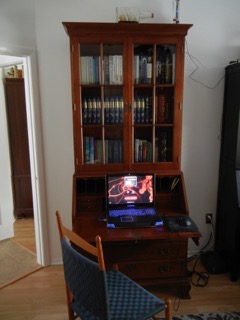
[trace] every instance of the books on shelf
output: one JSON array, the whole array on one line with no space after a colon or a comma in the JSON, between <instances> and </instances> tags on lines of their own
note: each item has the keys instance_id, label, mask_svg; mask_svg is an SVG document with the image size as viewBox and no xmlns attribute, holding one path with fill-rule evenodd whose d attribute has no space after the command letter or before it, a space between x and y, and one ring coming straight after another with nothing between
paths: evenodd
<instances>
[{"instance_id":1,"label":"books on shelf","mask_svg":"<svg viewBox=\"0 0 240 320\"><path fill-rule=\"evenodd\" d=\"M137 84L151 84L152 82L152 55L142 54L140 55L134 55L134 83Z\"/></svg>"},{"instance_id":2,"label":"books on shelf","mask_svg":"<svg viewBox=\"0 0 240 320\"><path fill-rule=\"evenodd\" d=\"M148 162L152 162L153 158L152 157L153 154L152 149L152 142L149 141L145 139L141 139L135 138L134 143L134 159L135 163Z\"/></svg>"},{"instance_id":3,"label":"books on shelf","mask_svg":"<svg viewBox=\"0 0 240 320\"><path fill-rule=\"evenodd\" d=\"M155 123L163 124L166 123L170 123L172 118L173 104L173 98L171 95L171 93L167 93L163 91L162 91L156 95L155 100L155 106L156 104L155 113Z\"/></svg>"},{"instance_id":4,"label":"books on shelf","mask_svg":"<svg viewBox=\"0 0 240 320\"><path fill-rule=\"evenodd\" d=\"M123 124L124 116L124 104L123 99L120 95L115 97L106 97L104 103L104 124ZM82 124L102 124L101 107L101 102L100 97L84 97L82 103Z\"/></svg>"},{"instance_id":5,"label":"books on shelf","mask_svg":"<svg viewBox=\"0 0 240 320\"><path fill-rule=\"evenodd\" d=\"M83 140L84 156L84 163L87 164L93 164L102 163L102 140L98 139L96 139L92 136L84 136Z\"/></svg>"},{"instance_id":6,"label":"books on shelf","mask_svg":"<svg viewBox=\"0 0 240 320\"><path fill-rule=\"evenodd\" d=\"M101 119L101 104L100 97L84 97L82 103L82 120L83 124L101 124L102 120Z\"/></svg>"},{"instance_id":7,"label":"books on shelf","mask_svg":"<svg viewBox=\"0 0 240 320\"><path fill-rule=\"evenodd\" d=\"M175 84L175 47L170 45L171 46L161 45L157 45L156 52L156 84ZM146 46L140 46L139 48L135 48L134 59L133 64L134 62L134 84L152 84L153 68L153 48Z\"/></svg>"},{"instance_id":8,"label":"books on shelf","mask_svg":"<svg viewBox=\"0 0 240 320\"><path fill-rule=\"evenodd\" d=\"M104 68L103 66L104 74L104 84L120 84L120 86L123 82L123 62L122 55L110 55L108 56L104 56L103 58L103 62Z\"/></svg>"},{"instance_id":9,"label":"books on shelf","mask_svg":"<svg viewBox=\"0 0 240 320\"><path fill-rule=\"evenodd\" d=\"M123 159L123 149L122 140L116 139L114 140L105 140L105 163L122 163Z\"/></svg>"},{"instance_id":10,"label":"books on shelf","mask_svg":"<svg viewBox=\"0 0 240 320\"><path fill-rule=\"evenodd\" d=\"M167 160L167 142L168 136L166 131L162 131L164 132L160 132L159 137L156 137L155 140L155 162L166 162Z\"/></svg>"},{"instance_id":11,"label":"books on shelf","mask_svg":"<svg viewBox=\"0 0 240 320\"><path fill-rule=\"evenodd\" d=\"M102 140L98 139L96 139L92 136L84 136L83 146L84 150L84 163L87 164L99 164L103 163L103 147ZM105 163L122 163L123 159L123 151L122 140L116 139L112 140L106 140L104 141L105 145Z\"/></svg>"},{"instance_id":12,"label":"books on shelf","mask_svg":"<svg viewBox=\"0 0 240 320\"><path fill-rule=\"evenodd\" d=\"M80 59L80 70L81 80L81 84L99 84L100 82L100 57L98 56L81 56Z\"/></svg>"},{"instance_id":13,"label":"books on shelf","mask_svg":"<svg viewBox=\"0 0 240 320\"><path fill-rule=\"evenodd\" d=\"M94 84L100 84L101 74L100 66L101 66L100 60L100 56L80 56L80 66L81 84L85 85ZM123 62L122 55L110 55L103 57L103 78L105 84L123 84Z\"/></svg>"},{"instance_id":14,"label":"books on shelf","mask_svg":"<svg viewBox=\"0 0 240 320\"><path fill-rule=\"evenodd\" d=\"M139 96L134 98L134 124L147 124L152 122L152 98L149 96Z\"/></svg>"},{"instance_id":15,"label":"books on shelf","mask_svg":"<svg viewBox=\"0 0 240 320\"><path fill-rule=\"evenodd\" d=\"M157 47L156 56L156 83L159 84L174 84L175 82L175 47L173 46L166 46L162 45Z\"/></svg>"},{"instance_id":16,"label":"books on shelf","mask_svg":"<svg viewBox=\"0 0 240 320\"><path fill-rule=\"evenodd\" d=\"M104 102L104 120L105 124L123 124L123 119L124 113L123 115L124 104L123 99L120 95L120 97L116 96L117 97L106 97L105 101Z\"/></svg>"}]
</instances>

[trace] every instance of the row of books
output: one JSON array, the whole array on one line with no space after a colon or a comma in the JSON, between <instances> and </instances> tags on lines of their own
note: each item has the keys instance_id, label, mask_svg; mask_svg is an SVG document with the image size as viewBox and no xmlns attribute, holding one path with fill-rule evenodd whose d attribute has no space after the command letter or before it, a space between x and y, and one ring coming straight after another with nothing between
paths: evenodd
<instances>
[{"instance_id":1,"label":"row of books","mask_svg":"<svg viewBox=\"0 0 240 320\"><path fill-rule=\"evenodd\" d=\"M173 47L159 46L157 47L156 62L156 83L161 84L174 84L175 80L175 53ZM153 81L153 52L152 48L142 52L134 55L134 84L151 84Z\"/></svg>"},{"instance_id":2,"label":"row of books","mask_svg":"<svg viewBox=\"0 0 240 320\"><path fill-rule=\"evenodd\" d=\"M85 85L94 84L100 84L101 82L100 56L80 56L80 66L81 84ZM103 70L104 84L123 84L123 74L122 55L110 55L103 57Z\"/></svg>"},{"instance_id":3,"label":"row of books","mask_svg":"<svg viewBox=\"0 0 240 320\"><path fill-rule=\"evenodd\" d=\"M172 95L168 94L165 93L165 92L161 92L156 95L155 100L155 123L159 124L163 123L167 123L171 122L172 118L173 106L173 100ZM152 97L150 96L139 96L134 99L134 124L145 124L152 123Z\"/></svg>"},{"instance_id":4,"label":"row of books","mask_svg":"<svg viewBox=\"0 0 240 320\"><path fill-rule=\"evenodd\" d=\"M174 84L175 82L175 56L174 47L169 47L161 46L157 48L156 67L156 83L163 84Z\"/></svg>"},{"instance_id":5,"label":"row of books","mask_svg":"<svg viewBox=\"0 0 240 320\"><path fill-rule=\"evenodd\" d=\"M99 97L87 97L89 98L84 98L82 102L82 118L83 124L101 124L102 121L101 116L101 102Z\"/></svg>"},{"instance_id":6,"label":"row of books","mask_svg":"<svg viewBox=\"0 0 240 320\"><path fill-rule=\"evenodd\" d=\"M152 162L153 160L153 144L152 142L145 139L141 139L135 138L134 141L134 159L135 163L148 162ZM168 140L167 132L161 132L160 136L155 138L155 162L165 162L168 160L167 157L167 138Z\"/></svg>"},{"instance_id":7,"label":"row of books","mask_svg":"<svg viewBox=\"0 0 240 320\"><path fill-rule=\"evenodd\" d=\"M92 136L84 136L84 164L99 164L103 163L103 149L102 140L96 139ZM153 143L145 139L141 139L135 138L134 143L134 159L135 163L148 162L153 162ZM104 140L105 148L105 163L123 163L123 145L122 140L118 139L111 140ZM163 131L159 138L156 136L155 143L155 162L167 162L167 133Z\"/></svg>"},{"instance_id":8,"label":"row of books","mask_svg":"<svg viewBox=\"0 0 240 320\"><path fill-rule=\"evenodd\" d=\"M156 104L155 111L155 123L160 123L158 124L164 123L168 123L172 122L173 107L173 96L164 92L159 92L155 97L155 106Z\"/></svg>"},{"instance_id":9,"label":"row of books","mask_svg":"<svg viewBox=\"0 0 240 320\"><path fill-rule=\"evenodd\" d=\"M173 84L175 81L175 56L174 47L168 46L158 46L156 54L156 83L163 84ZM149 48L138 54L134 54L134 84L151 84L153 80L153 50ZM80 56L80 64L81 84L101 84L101 60L100 56ZM103 58L103 74L104 84L117 84L121 85L123 82L123 55L105 55Z\"/></svg>"},{"instance_id":10,"label":"row of books","mask_svg":"<svg viewBox=\"0 0 240 320\"><path fill-rule=\"evenodd\" d=\"M123 124L124 108L123 98L118 96L114 97L107 97L104 102L104 124ZM82 106L82 112L83 124L102 124L101 108L101 104L100 97L89 97L83 99ZM155 108L155 123L167 123L171 122L171 117L173 106L173 100L171 95L164 92L160 92L160 93L156 95L155 100L156 107ZM139 96L134 99L134 124L145 124L152 123L152 96Z\"/></svg>"},{"instance_id":11,"label":"row of books","mask_svg":"<svg viewBox=\"0 0 240 320\"><path fill-rule=\"evenodd\" d=\"M81 84L100 84L101 73L100 72L100 56L81 56L80 59L80 70L81 80Z\"/></svg>"},{"instance_id":12,"label":"row of books","mask_svg":"<svg viewBox=\"0 0 240 320\"><path fill-rule=\"evenodd\" d=\"M135 138L134 143L134 159L135 163L146 162L152 162L153 158L152 159L153 153L153 149L152 151L153 146L152 142L148 141L149 140Z\"/></svg>"},{"instance_id":13,"label":"row of books","mask_svg":"<svg viewBox=\"0 0 240 320\"><path fill-rule=\"evenodd\" d=\"M98 139L96 139L92 136L85 136L83 140L84 146L84 163L87 164L99 164L103 163L103 149L102 140ZM105 145L105 163L122 163L123 159L123 149L122 140L116 139L114 140L106 140L104 141Z\"/></svg>"},{"instance_id":14,"label":"row of books","mask_svg":"<svg viewBox=\"0 0 240 320\"><path fill-rule=\"evenodd\" d=\"M116 96L117 97L109 97L105 98L104 105L104 123L107 124L122 124L123 122L123 105L124 107L123 99L120 95L120 97ZM83 124L100 124L102 123L101 112L101 102L100 97L88 97L83 99L82 106L82 114Z\"/></svg>"},{"instance_id":15,"label":"row of books","mask_svg":"<svg viewBox=\"0 0 240 320\"><path fill-rule=\"evenodd\" d=\"M104 84L120 84L120 86L123 82L123 59L122 55L108 55L110 56L105 56L103 57L104 73Z\"/></svg>"},{"instance_id":16,"label":"row of books","mask_svg":"<svg viewBox=\"0 0 240 320\"><path fill-rule=\"evenodd\" d=\"M139 96L134 98L134 124L145 124L152 123L152 97L148 96Z\"/></svg>"}]
</instances>

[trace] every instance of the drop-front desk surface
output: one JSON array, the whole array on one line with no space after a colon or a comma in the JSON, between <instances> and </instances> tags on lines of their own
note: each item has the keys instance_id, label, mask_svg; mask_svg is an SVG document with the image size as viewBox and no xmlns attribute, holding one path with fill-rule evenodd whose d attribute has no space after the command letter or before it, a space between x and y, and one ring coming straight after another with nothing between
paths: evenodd
<instances>
[{"instance_id":1,"label":"drop-front desk surface","mask_svg":"<svg viewBox=\"0 0 240 320\"><path fill-rule=\"evenodd\" d=\"M170 286L175 289L176 295L183 299L191 298L189 293L191 286L188 278L187 263L187 257L188 239L192 238L197 245L202 234L199 231L195 232L168 232L164 226L149 228L123 229L111 229L106 227L106 221L98 221L99 214L91 211L91 214L81 214L81 217L75 217L73 224L73 231L91 243L95 243L95 238L98 234L101 238L105 260L106 268L110 268L113 264L117 264L119 270L140 284L146 286L152 285L159 286L160 291L162 286Z\"/></svg>"}]
</instances>

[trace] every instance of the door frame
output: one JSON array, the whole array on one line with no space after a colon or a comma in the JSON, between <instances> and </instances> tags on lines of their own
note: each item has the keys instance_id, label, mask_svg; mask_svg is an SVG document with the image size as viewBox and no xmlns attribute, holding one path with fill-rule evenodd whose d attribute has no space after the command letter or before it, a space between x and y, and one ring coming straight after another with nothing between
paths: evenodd
<instances>
[{"instance_id":1,"label":"door frame","mask_svg":"<svg viewBox=\"0 0 240 320\"><path fill-rule=\"evenodd\" d=\"M37 258L38 263L43 266L47 266L50 264L49 243L47 212L45 186L45 177L43 153L42 132L38 81L37 62L37 56L35 50L11 46L0 46L0 54L4 55L20 57L23 59L26 106L29 149L31 173L34 219L35 234Z\"/></svg>"}]
</instances>

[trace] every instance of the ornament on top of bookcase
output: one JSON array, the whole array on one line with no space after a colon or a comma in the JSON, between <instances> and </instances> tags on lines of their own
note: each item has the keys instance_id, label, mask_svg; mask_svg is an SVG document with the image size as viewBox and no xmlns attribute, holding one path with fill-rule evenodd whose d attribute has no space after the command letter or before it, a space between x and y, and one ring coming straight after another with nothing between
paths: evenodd
<instances>
[{"instance_id":1,"label":"ornament on top of bookcase","mask_svg":"<svg viewBox=\"0 0 240 320\"><path fill-rule=\"evenodd\" d=\"M118 7L116 8L117 18L117 22L122 23L138 23L142 20L146 19L150 19L154 17L154 14L151 12L144 12L139 9L140 8L134 7Z\"/></svg>"}]
</instances>

